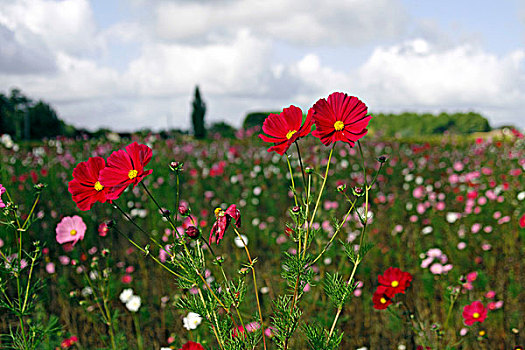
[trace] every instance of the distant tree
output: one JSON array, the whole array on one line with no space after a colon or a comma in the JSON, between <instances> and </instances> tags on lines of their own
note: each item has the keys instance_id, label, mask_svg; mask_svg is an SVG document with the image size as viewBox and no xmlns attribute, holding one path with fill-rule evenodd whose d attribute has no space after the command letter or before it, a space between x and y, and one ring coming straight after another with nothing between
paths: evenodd
<instances>
[{"instance_id":1,"label":"distant tree","mask_svg":"<svg viewBox=\"0 0 525 350\"><path fill-rule=\"evenodd\" d=\"M71 126L66 125L57 115L56 111L48 104L42 100L35 102L26 96L18 89L12 89L9 97L0 93L0 134L6 133L18 140L23 139L40 139L46 137L53 137L59 135L73 136L76 130Z\"/></svg>"},{"instance_id":2,"label":"distant tree","mask_svg":"<svg viewBox=\"0 0 525 350\"><path fill-rule=\"evenodd\" d=\"M217 122L212 124L208 130L210 134L219 134L222 136L220 137L229 138L235 138L236 129L232 126L228 124L225 122Z\"/></svg>"},{"instance_id":3,"label":"distant tree","mask_svg":"<svg viewBox=\"0 0 525 350\"><path fill-rule=\"evenodd\" d=\"M41 139L47 137L53 137L57 135L62 135L64 130L64 124L58 117L55 111L46 103L42 101L38 101L35 105L29 108L28 113L30 124L30 139Z\"/></svg>"},{"instance_id":4,"label":"distant tree","mask_svg":"<svg viewBox=\"0 0 525 350\"><path fill-rule=\"evenodd\" d=\"M195 138L200 139L204 139L206 136L206 132L205 123L204 119L206 111L206 105L201 97L200 91L198 86L196 86L194 95L194 99L192 103L193 108L192 111L192 121L194 134Z\"/></svg>"},{"instance_id":5,"label":"distant tree","mask_svg":"<svg viewBox=\"0 0 525 350\"><path fill-rule=\"evenodd\" d=\"M249 129L253 127L258 126L262 129L263 121L267 118L269 114L273 113L275 112L252 112L247 114L243 122L243 129Z\"/></svg>"}]
</instances>

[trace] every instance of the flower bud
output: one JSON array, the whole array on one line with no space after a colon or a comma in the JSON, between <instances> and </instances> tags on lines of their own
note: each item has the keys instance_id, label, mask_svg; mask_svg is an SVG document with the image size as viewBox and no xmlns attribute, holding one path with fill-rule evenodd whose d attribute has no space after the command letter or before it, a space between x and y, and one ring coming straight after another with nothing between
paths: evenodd
<instances>
[{"instance_id":1,"label":"flower bud","mask_svg":"<svg viewBox=\"0 0 525 350\"><path fill-rule=\"evenodd\" d=\"M115 221L113 220L108 220L106 223L107 228L111 228L115 226Z\"/></svg>"},{"instance_id":2,"label":"flower bud","mask_svg":"<svg viewBox=\"0 0 525 350\"><path fill-rule=\"evenodd\" d=\"M183 205L180 205L178 209L179 214L183 216L184 217L188 216L189 214L190 209Z\"/></svg>"},{"instance_id":3,"label":"flower bud","mask_svg":"<svg viewBox=\"0 0 525 350\"><path fill-rule=\"evenodd\" d=\"M355 186L357 187L352 188L352 191L353 195L358 196L362 196L364 195L364 191L363 188L359 187Z\"/></svg>"},{"instance_id":4,"label":"flower bud","mask_svg":"<svg viewBox=\"0 0 525 350\"><path fill-rule=\"evenodd\" d=\"M292 209L293 214L294 213L298 213L300 212L300 208L298 206L294 206Z\"/></svg>"},{"instance_id":5,"label":"flower bud","mask_svg":"<svg viewBox=\"0 0 525 350\"><path fill-rule=\"evenodd\" d=\"M345 192L346 190L346 185L342 184L342 185L337 186L337 191L340 192Z\"/></svg>"},{"instance_id":6,"label":"flower bud","mask_svg":"<svg viewBox=\"0 0 525 350\"><path fill-rule=\"evenodd\" d=\"M310 174L313 173L314 169L313 171L313 168L310 167L306 167L305 170L306 174Z\"/></svg>"},{"instance_id":7,"label":"flower bud","mask_svg":"<svg viewBox=\"0 0 525 350\"><path fill-rule=\"evenodd\" d=\"M387 159L387 156L386 155L382 155L378 157L377 160L377 161L381 163L385 163Z\"/></svg>"},{"instance_id":8,"label":"flower bud","mask_svg":"<svg viewBox=\"0 0 525 350\"><path fill-rule=\"evenodd\" d=\"M193 239L198 239L200 235L200 233L199 229L194 226L190 226L185 230L186 235Z\"/></svg>"},{"instance_id":9,"label":"flower bud","mask_svg":"<svg viewBox=\"0 0 525 350\"><path fill-rule=\"evenodd\" d=\"M171 170L175 172L179 172L183 171L183 164L182 162L172 161L169 166Z\"/></svg>"},{"instance_id":10,"label":"flower bud","mask_svg":"<svg viewBox=\"0 0 525 350\"><path fill-rule=\"evenodd\" d=\"M165 218L169 218L171 214L171 211L168 209L164 210L163 210L162 214Z\"/></svg>"}]
</instances>

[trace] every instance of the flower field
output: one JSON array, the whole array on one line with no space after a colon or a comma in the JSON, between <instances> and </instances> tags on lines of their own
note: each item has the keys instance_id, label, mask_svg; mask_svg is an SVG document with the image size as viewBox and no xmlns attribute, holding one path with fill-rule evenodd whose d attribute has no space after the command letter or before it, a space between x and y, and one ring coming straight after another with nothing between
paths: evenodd
<instances>
[{"instance_id":1,"label":"flower field","mask_svg":"<svg viewBox=\"0 0 525 350\"><path fill-rule=\"evenodd\" d=\"M340 349L513 349L525 343L525 248L525 139L517 133L407 140L385 140L370 134L361 140L363 159L358 148L339 141L332 150L310 135L301 140L301 165L291 135L282 135L282 141L291 140L288 146L271 153L253 130L239 132L235 140L218 138L198 142L185 135L164 139L157 135L127 139L52 139L39 144L0 144L0 182L10 196L2 193L0 204L16 203L22 220L30 219L23 234L23 251L16 251L18 235L7 225L0 226L0 248L3 266L23 255L17 272L32 270L42 282L34 292L38 297L31 312L32 322L53 323L56 330L40 344L42 349L69 348L87 349L110 348L112 341L118 349L179 349L189 341L200 343L204 349L220 349L205 315L181 308L181 299L197 293L197 287L179 285L173 275L156 262L170 263L171 243L190 227L198 228L206 242L212 231L211 247L223 263L207 265L204 274L206 285L222 281L221 271L247 282L246 300L233 317L247 322L231 334L239 339L239 333L265 334L265 347L274 349L275 300L288 289L281 272L285 254L298 254L294 233L294 191L304 197L302 167L306 168L312 189L325 188L312 227L318 231L310 244L314 256L326 250L310 267L311 281L300 286L302 320L314 319L324 329L330 329L335 316L342 334ZM76 165L93 157L106 158L135 141L153 150L145 171L126 175L130 178L109 201L79 208L68 189ZM326 288L335 271L345 278L354 272L356 283L344 308L340 310L329 303ZM360 238L364 216L370 250L358 268L349 261L344 247L361 247ZM308 349L302 321L287 347L291 349ZM249 248L251 266L257 271L257 294L253 293L252 276L241 267L246 264L245 245ZM360 198L359 188L372 183L366 202L358 202L357 210L349 210L350 198ZM17 317L0 317L0 330L3 335L19 326ZM35 263L23 252L32 250L34 241L38 241L39 257ZM156 204L137 182L138 178L165 211L160 215ZM29 217L35 198L35 184L47 185L38 191L39 201ZM4 294L16 294L15 287L2 286ZM326 245L337 232L336 241L347 243ZM106 174L118 186L118 175ZM292 187L287 154L296 188ZM329 159L330 170L323 176ZM179 234L169 225L173 221ZM109 335L109 323L115 334ZM177 266L168 265L178 274Z\"/></svg>"}]
</instances>

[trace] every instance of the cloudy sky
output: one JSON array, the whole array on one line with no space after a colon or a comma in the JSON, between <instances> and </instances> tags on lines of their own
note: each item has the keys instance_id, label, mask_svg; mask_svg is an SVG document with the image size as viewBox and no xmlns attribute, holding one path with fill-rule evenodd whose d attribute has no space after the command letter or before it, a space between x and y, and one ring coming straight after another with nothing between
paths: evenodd
<instances>
[{"instance_id":1,"label":"cloudy sky","mask_svg":"<svg viewBox=\"0 0 525 350\"><path fill-rule=\"evenodd\" d=\"M186 129L190 127L190 103L195 85L199 85L208 108L206 119L208 123L222 120L239 127L247 111L278 110L293 104L307 110L317 99L336 91L343 91L359 97L367 103L371 112L426 111L477 111L487 116L493 125L515 124L525 128L525 1L519 0L322 0L0 0L0 92L7 93L15 86L34 99L44 99L53 105L67 122L79 127L95 129L103 126L125 131L148 127L155 129L170 127Z\"/></svg>"}]
</instances>

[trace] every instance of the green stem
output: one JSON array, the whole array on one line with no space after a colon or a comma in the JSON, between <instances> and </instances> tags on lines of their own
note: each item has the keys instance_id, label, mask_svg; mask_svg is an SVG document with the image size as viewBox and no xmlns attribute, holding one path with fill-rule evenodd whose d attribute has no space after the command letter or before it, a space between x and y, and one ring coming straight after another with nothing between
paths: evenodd
<instances>
[{"instance_id":1,"label":"green stem","mask_svg":"<svg viewBox=\"0 0 525 350\"><path fill-rule=\"evenodd\" d=\"M342 220L342 221L338 228L332 236L328 243L327 243L323 249L318 255L309 265L309 266L313 266L321 257L326 251L342 228L347 219L349 215L353 210L357 201L357 199L356 199L352 202L351 206Z\"/></svg>"},{"instance_id":2,"label":"green stem","mask_svg":"<svg viewBox=\"0 0 525 350\"><path fill-rule=\"evenodd\" d=\"M336 142L334 142L334 143L330 151L330 152L324 178L323 177L323 182L315 205L310 221L307 227L305 241L304 240L303 258L304 258L307 247L307 243L309 234L310 227L311 227L315 218L316 213L318 209L321 198L325 187L328 176L329 169L333 152L334 148L335 148Z\"/></svg>"},{"instance_id":3,"label":"green stem","mask_svg":"<svg viewBox=\"0 0 525 350\"><path fill-rule=\"evenodd\" d=\"M139 320L136 312L134 312L133 315L133 319L136 332L137 342L138 349L141 350L143 349L143 341L140 329Z\"/></svg>"},{"instance_id":4,"label":"green stem","mask_svg":"<svg viewBox=\"0 0 525 350\"><path fill-rule=\"evenodd\" d=\"M293 142L295 143L298 154L298 156L300 164L303 181L303 184L306 189L306 182L305 173L304 169L301 155L299 146L297 142L298 141Z\"/></svg>"},{"instance_id":5,"label":"green stem","mask_svg":"<svg viewBox=\"0 0 525 350\"><path fill-rule=\"evenodd\" d=\"M256 299L259 314L263 339L263 345L265 350L266 350L266 341L264 331L264 325L262 313L258 294L258 289L257 285L255 269L253 265L253 261L251 258L249 251L245 242L238 230L234 227L234 230L241 241L242 242L249 261L252 272L253 279Z\"/></svg>"}]
</instances>

